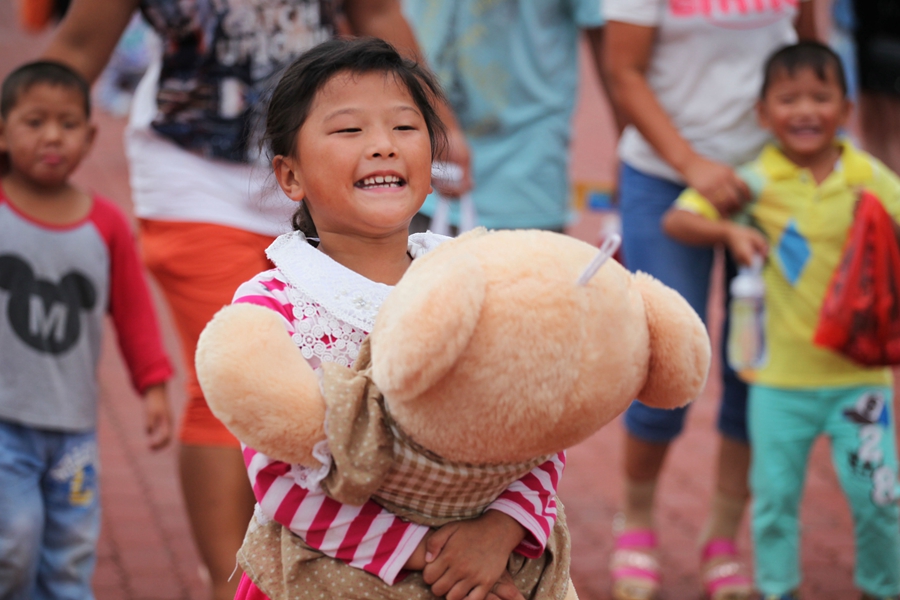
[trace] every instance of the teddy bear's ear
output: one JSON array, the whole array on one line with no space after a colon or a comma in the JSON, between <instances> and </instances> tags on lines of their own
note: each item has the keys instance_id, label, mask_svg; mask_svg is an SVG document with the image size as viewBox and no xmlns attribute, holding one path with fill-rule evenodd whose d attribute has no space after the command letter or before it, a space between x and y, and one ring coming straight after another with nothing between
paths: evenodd
<instances>
[{"instance_id":1,"label":"teddy bear's ear","mask_svg":"<svg viewBox=\"0 0 900 600\"><path fill-rule=\"evenodd\" d=\"M314 445L325 438L324 428L325 404L320 391L318 379L286 331L283 318L269 308L247 304L235 304L221 309L208 324L199 337L195 358L197 376L211 410L240 441L273 459L315 467L321 464L311 455Z\"/></svg>"},{"instance_id":2,"label":"teddy bear's ear","mask_svg":"<svg viewBox=\"0 0 900 600\"><path fill-rule=\"evenodd\" d=\"M702 390L708 374L711 354L709 338L703 322L683 297L647 274L636 273L634 284L643 297L650 339L650 360L647 379L637 397L647 405L659 408L674 408L688 403L696 398Z\"/></svg>"},{"instance_id":3,"label":"teddy bear's ear","mask_svg":"<svg viewBox=\"0 0 900 600\"><path fill-rule=\"evenodd\" d=\"M447 374L467 345L477 325L485 295L485 281L481 265L473 255L459 252L445 253L440 247L434 254L419 259L387 298L378 314L371 338L373 379L381 391L393 400L401 401L418 396Z\"/></svg>"}]
</instances>

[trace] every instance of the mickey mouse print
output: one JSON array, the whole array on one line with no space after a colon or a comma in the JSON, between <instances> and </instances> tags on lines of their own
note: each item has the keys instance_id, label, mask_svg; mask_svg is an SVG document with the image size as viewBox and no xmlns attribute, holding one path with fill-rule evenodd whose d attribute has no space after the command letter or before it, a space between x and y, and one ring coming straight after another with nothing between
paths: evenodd
<instances>
[{"instance_id":1,"label":"mickey mouse print","mask_svg":"<svg viewBox=\"0 0 900 600\"><path fill-rule=\"evenodd\" d=\"M46 429L83 432L96 427L97 371L105 316L110 313L118 335L119 345L137 390L145 387L147 377L159 377L159 369L170 369L167 358L160 347L155 314L131 231L124 214L109 201L95 196L87 219L63 227L39 222L17 210L0 191L0 419Z\"/></svg>"}]
</instances>

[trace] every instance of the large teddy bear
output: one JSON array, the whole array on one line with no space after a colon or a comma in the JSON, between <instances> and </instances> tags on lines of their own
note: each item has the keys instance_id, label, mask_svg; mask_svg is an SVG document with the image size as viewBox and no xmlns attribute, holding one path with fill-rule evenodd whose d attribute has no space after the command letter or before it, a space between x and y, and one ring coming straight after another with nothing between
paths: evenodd
<instances>
[{"instance_id":1,"label":"large teddy bear","mask_svg":"<svg viewBox=\"0 0 900 600\"><path fill-rule=\"evenodd\" d=\"M323 441L331 464L322 485L328 495L345 503L360 504L371 498L402 517L432 526L479 515L509 484L552 455L581 442L625 410L634 397L653 407L674 408L695 399L704 385L710 361L710 344L702 321L680 295L645 274L633 275L613 260L599 266L596 248L568 236L543 231L475 231L444 243L414 263L386 299L352 369L325 363L321 377L310 368L273 311L258 306L234 305L223 309L202 334L196 357L198 376L212 410L242 442L274 459L313 468L321 467ZM576 598L568 578L568 536L561 513L542 561L510 557L509 571L526 598ZM316 572L310 552L296 536L272 524L252 543L275 555L272 580L255 582L271 596L289 595L291 583ZM396 584L398 598L432 598L420 575ZM390 586L373 579L362 596L330 591L335 597L390 597Z\"/></svg>"}]
</instances>

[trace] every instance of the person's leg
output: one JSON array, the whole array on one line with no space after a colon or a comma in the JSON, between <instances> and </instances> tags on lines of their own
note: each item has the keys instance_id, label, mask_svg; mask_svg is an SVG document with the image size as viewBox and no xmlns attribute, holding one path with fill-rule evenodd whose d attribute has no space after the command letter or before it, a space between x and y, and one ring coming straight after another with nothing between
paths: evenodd
<instances>
[{"instance_id":1,"label":"person's leg","mask_svg":"<svg viewBox=\"0 0 900 600\"><path fill-rule=\"evenodd\" d=\"M237 567L236 554L241 545L255 502L244 465L240 449L225 447L190 445L181 445L179 453L179 471L183 493L193 534L210 575L215 600L233 599L240 572Z\"/></svg>"},{"instance_id":2,"label":"person's leg","mask_svg":"<svg viewBox=\"0 0 900 600\"><path fill-rule=\"evenodd\" d=\"M622 216L623 242L622 253L629 270L646 272L680 293L701 317L705 318L712 257L711 249L686 246L667 237L661 227L662 217L683 189L681 185L645 174L626 165L622 165L619 180L619 198ZM668 410L654 409L635 401L626 412L625 472L627 484L635 484L643 487L656 481L663 465L669 443L681 432L685 409ZM638 502L646 506L634 511L626 497L626 528L629 510L633 517L648 523L646 500L638 492Z\"/></svg>"},{"instance_id":3,"label":"person's leg","mask_svg":"<svg viewBox=\"0 0 900 600\"><path fill-rule=\"evenodd\" d=\"M717 427L722 437L719 449L716 477L716 492L733 501L746 503L749 498L749 487L748 476L750 457L749 438L747 428L747 408L748 386L729 365L727 359L727 342L730 331L730 316L727 310L731 300L730 283L737 273L737 266L730 254L726 251L723 255L724 261L724 302L725 312L719 349L723 388ZM733 538L739 525L741 520L721 524L735 533L727 537Z\"/></svg>"},{"instance_id":4,"label":"person's leg","mask_svg":"<svg viewBox=\"0 0 900 600\"><path fill-rule=\"evenodd\" d=\"M180 446L179 461L182 489L194 538L204 564L209 571L214 600L232 600L240 578L235 576L236 556L253 510L254 500L238 442L210 412L196 378L193 359L198 337L214 313L230 302L237 287L258 273L272 267L264 253L272 238L227 227L196 223L168 223L141 221L141 239L145 262L160 285L170 307L181 339L187 382L187 403L179 435Z\"/></svg>"},{"instance_id":5,"label":"person's leg","mask_svg":"<svg viewBox=\"0 0 900 600\"><path fill-rule=\"evenodd\" d=\"M853 515L856 551L855 582L860 590L874 597L886 597L900 594L900 510L898 506L897 475L898 471L892 391L890 387L837 388L832 392L835 397L827 429L832 441L832 457L835 468Z\"/></svg>"},{"instance_id":6,"label":"person's leg","mask_svg":"<svg viewBox=\"0 0 900 600\"><path fill-rule=\"evenodd\" d=\"M819 433L824 429L826 418L822 409L821 396L814 391L800 390L786 390L753 385L750 392L748 418L750 437L753 449L750 472L750 483L752 495L752 529L755 552L755 575L757 588L764 594L778 596L796 589L800 583L799 544L799 508L810 448Z\"/></svg>"},{"instance_id":7,"label":"person's leg","mask_svg":"<svg viewBox=\"0 0 900 600\"><path fill-rule=\"evenodd\" d=\"M750 448L747 432L747 386L727 364L726 351L730 325L727 308L730 302L729 285L737 270L734 262L726 251L724 255L724 305L726 309L719 350L722 372L723 390L717 426L720 434L715 475L715 486L707 517L698 539L701 550L701 575L707 595L714 599L725 598L735 600L754 597L752 581L744 569L736 543L737 536L749 498L748 474L750 459Z\"/></svg>"},{"instance_id":8,"label":"person's leg","mask_svg":"<svg viewBox=\"0 0 900 600\"><path fill-rule=\"evenodd\" d=\"M12 600L30 600L34 598L40 542L43 531L44 508L39 481L44 470L44 464L31 429L0 421L0 598Z\"/></svg>"},{"instance_id":9,"label":"person's leg","mask_svg":"<svg viewBox=\"0 0 900 600\"><path fill-rule=\"evenodd\" d=\"M95 432L83 433L46 433L54 442L49 467L41 482L45 506L45 524L40 553L35 600L90 600L94 598L91 585L96 559L96 550L100 527L100 501L98 453Z\"/></svg>"},{"instance_id":10,"label":"person's leg","mask_svg":"<svg viewBox=\"0 0 900 600\"><path fill-rule=\"evenodd\" d=\"M624 453L625 495L621 528L613 561L614 598L638 598L643 593L655 594L658 583L658 567L651 555L656 543L653 527L653 508L657 482L671 441L681 432L686 409L666 410L654 409L635 401L625 413L626 432ZM646 272L680 293L701 317L705 317L712 257L712 249L686 246L668 238L661 228L662 217L683 189L681 185L645 174L626 165L622 165L618 184L623 234L622 257L630 270Z\"/></svg>"}]
</instances>

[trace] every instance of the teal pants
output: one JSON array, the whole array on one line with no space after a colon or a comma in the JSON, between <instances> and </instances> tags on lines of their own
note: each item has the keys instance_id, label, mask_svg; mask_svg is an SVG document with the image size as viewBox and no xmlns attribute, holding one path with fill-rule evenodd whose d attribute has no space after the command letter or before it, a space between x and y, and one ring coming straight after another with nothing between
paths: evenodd
<instances>
[{"instance_id":1,"label":"teal pants","mask_svg":"<svg viewBox=\"0 0 900 600\"><path fill-rule=\"evenodd\" d=\"M856 555L855 584L862 591L877 596L900 594L900 520L898 516L897 458L891 388L877 386L828 388L783 389L752 385L749 398L748 423L753 453L750 476L752 496L752 530L756 561L755 572L757 588L765 595L780 595L798 588L801 580L799 554L799 509L810 449L816 438L823 433L831 438L833 464L853 515Z\"/></svg>"}]
</instances>

